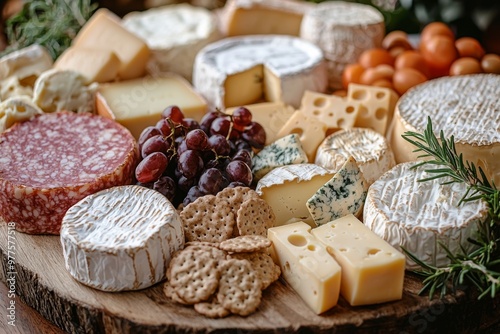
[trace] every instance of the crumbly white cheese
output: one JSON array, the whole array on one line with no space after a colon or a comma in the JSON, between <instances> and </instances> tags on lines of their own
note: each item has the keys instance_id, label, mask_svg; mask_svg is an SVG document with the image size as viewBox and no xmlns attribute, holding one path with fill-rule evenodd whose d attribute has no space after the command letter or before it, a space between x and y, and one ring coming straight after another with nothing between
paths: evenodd
<instances>
[{"instance_id":1,"label":"crumbly white cheese","mask_svg":"<svg viewBox=\"0 0 500 334\"><path fill-rule=\"evenodd\" d=\"M38 114L42 114L43 112L40 108L33 103L30 97L26 96L19 96L17 97L12 97L0 103L0 133L11 127L14 123L19 122L26 121Z\"/></svg>"}]
</instances>

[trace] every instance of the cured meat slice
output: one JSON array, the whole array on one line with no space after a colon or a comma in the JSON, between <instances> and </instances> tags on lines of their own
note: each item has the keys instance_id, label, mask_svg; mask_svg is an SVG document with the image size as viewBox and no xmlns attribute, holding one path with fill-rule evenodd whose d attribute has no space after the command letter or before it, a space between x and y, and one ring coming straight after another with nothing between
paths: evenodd
<instances>
[{"instance_id":1,"label":"cured meat slice","mask_svg":"<svg viewBox=\"0 0 500 334\"><path fill-rule=\"evenodd\" d=\"M83 198L98 191L114 186L132 183L134 170L139 158L137 143L128 130L114 121L93 114L76 114L68 112L58 112L38 116L24 123L19 123L0 135L0 215L6 222L14 222L17 230L31 234L59 234L62 218L69 208Z\"/></svg>"}]
</instances>

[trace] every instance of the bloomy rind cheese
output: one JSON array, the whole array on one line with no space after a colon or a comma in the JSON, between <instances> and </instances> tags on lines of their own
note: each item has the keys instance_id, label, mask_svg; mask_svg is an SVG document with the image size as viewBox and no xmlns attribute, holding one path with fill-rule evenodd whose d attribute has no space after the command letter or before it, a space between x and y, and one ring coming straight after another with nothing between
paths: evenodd
<instances>
[{"instance_id":1,"label":"bloomy rind cheese","mask_svg":"<svg viewBox=\"0 0 500 334\"><path fill-rule=\"evenodd\" d=\"M413 168L418 162L406 162L398 165L383 175L370 186L365 203L363 215L363 220L366 226L397 249L404 247L422 261L434 266L446 266L449 262L447 254L439 244L444 244L452 254L462 253L462 247L466 252L475 248L467 239L475 236L478 230L478 225L486 220L488 216L488 207L486 202L481 200L459 203L467 190L467 185L463 183L443 184L447 179L439 179L423 182L417 181L434 175L424 171L437 167L430 165L421 166L416 169ZM413 261L407 260L407 269L416 269L420 268Z\"/></svg>"},{"instance_id":2,"label":"bloomy rind cheese","mask_svg":"<svg viewBox=\"0 0 500 334\"><path fill-rule=\"evenodd\" d=\"M0 80L3 80L9 77L15 77L24 84L32 86L36 78L42 73L50 69L53 64L53 60L46 48L38 44L34 44L19 50L15 51L0 58Z\"/></svg>"},{"instance_id":3,"label":"bloomy rind cheese","mask_svg":"<svg viewBox=\"0 0 500 334\"><path fill-rule=\"evenodd\" d=\"M182 248L184 244L184 236L180 216L171 203L160 192L139 186L121 186L104 190L86 197L69 209L63 219L61 230L61 240L66 268L75 279L84 284L100 290L109 291L139 290L155 284L165 279L169 262L174 252Z\"/></svg>"}]
</instances>

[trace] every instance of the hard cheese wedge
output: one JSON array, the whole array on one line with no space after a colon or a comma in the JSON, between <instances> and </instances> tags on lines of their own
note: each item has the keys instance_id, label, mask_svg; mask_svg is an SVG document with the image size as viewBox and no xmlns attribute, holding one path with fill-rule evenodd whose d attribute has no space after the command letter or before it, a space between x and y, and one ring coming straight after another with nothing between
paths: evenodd
<instances>
[{"instance_id":1,"label":"hard cheese wedge","mask_svg":"<svg viewBox=\"0 0 500 334\"><path fill-rule=\"evenodd\" d=\"M186 117L200 121L206 111L207 107L205 101L192 88L186 80L179 76L174 74L166 76L158 77L148 77L100 85L96 99L97 109L98 114L115 120L129 129L136 139L139 137L143 129L149 126L154 125L160 120L162 111L169 105L175 105L179 106Z\"/></svg>"},{"instance_id":2,"label":"hard cheese wedge","mask_svg":"<svg viewBox=\"0 0 500 334\"><path fill-rule=\"evenodd\" d=\"M283 276L286 281L299 295L315 313L319 314L329 309L337 304L341 282L341 269L339 265L328 253L325 247L315 238L310 233L311 227L307 224L303 222L297 222L292 224L268 229L268 238L272 241L271 254L275 263L279 265Z\"/></svg>"},{"instance_id":3,"label":"hard cheese wedge","mask_svg":"<svg viewBox=\"0 0 500 334\"><path fill-rule=\"evenodd\" d=\"M405 256L375 234L353 215L348 215L311 230L312 234L322 243L326 246L328 251L342 267L341 294L352 306L374 304L397 300L402 298L405 264Z\"/></svg>"}]
</instances>

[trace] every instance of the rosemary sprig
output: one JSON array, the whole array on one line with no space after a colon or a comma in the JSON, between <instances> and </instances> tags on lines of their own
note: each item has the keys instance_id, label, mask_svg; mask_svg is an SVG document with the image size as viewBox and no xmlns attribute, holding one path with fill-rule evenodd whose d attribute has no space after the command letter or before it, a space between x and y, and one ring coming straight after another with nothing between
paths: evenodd
<instances>
[{"instance_id":1,"label":"rosemary sprig","mask_svg":"<svg viewBox=\"0 0 500 334\"><path fill-rule=\"evenodd\" d=\"M423 182L443 178L447 178L442 184L457 183L466 183L469 187L459 203L483 199L489 205L489 216L487 221L478 225L478 236L467 240L475 246L473 251L467 252L463 248L460 254L452 254L446 246L440 243L450 260L450 264L445 267L437 267L426 264L409 251L403 248L403 250L411 260L420 265L422 269L414 272L424 277L421 293L428 290L431 298L437 290L443 297L447 292L450 285L453 290L459 287L468 286L474 286L480 291L479 300L488 294L494 299L500 287L500 190L496 188L494 181L490 182L481 167L476 167L474 163L464 160L463 155L457 153L453 136L446 138L442 130L438 139L434 133L431 121L428 117L428 124L423 133L407 132L401 136L416 147L415 152L421 152L420 158L425 159L415 165L414 168L428 164L436 165L440 167L426 170L432 176L418 181Z\"/></svg>"},{"instance_id":2,"label":"rosemary sprig","mask_svg":"<svg viewBox=\"0 0 500 334\"><path fill-rule=\"evenodd\" d=\"M39 44L47 48L53 59L56 59L65 49L69 47L73 39L81 28L97 8L97 4L92 4L90 0L29 0L25 2L21 11L7 20L5 30L9 45L0 55L1 56L33 44Z\"/></svg>"}]
</instances>

